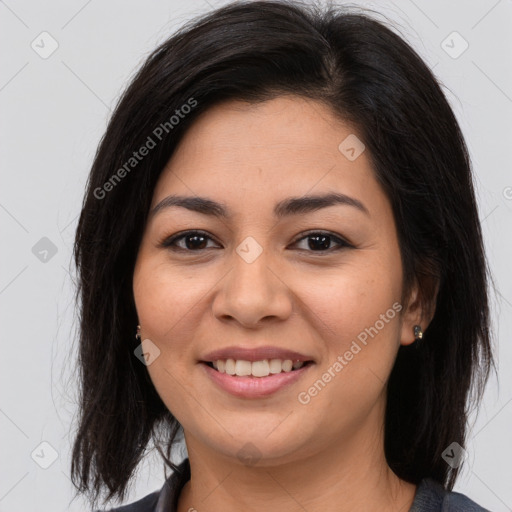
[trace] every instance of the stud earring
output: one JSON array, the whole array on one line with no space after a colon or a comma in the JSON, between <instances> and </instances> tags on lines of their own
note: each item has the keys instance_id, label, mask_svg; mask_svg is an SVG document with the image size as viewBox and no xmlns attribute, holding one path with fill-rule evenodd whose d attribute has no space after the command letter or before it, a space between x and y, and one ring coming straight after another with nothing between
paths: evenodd
<instances>
[{"instance_id":1,"label":"stud earring","mask_svg":"<svg viewBox=\"0 0 512 512\"><path fill-rule=\"evenodd\" d=\"M415 325L414 327L414 331L415 341L417 341L421 340L423 336L423 332L421 326L419 325Z\"/></svg>"},{"instance_id":2,"label":"stud earring","mask_svg":"<svg viewBox=\"0 0 512 512\"><path fill-rule=\"evenodd\" d=\"M137 325L137 332L135 336L136 339L139 340L141 339L141 335L140 332L141 328L140 325Z\"/></svg>"}]
</instances>

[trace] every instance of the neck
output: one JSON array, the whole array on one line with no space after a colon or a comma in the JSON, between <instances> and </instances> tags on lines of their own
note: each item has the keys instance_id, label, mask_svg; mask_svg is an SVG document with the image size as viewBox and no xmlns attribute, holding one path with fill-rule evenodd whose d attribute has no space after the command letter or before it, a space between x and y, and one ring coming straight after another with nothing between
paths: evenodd
<instances>
[{"instance_id":1,"label":"neck","mask_svg":"<svg viewBox=\"0 0 512 512\"><path fill-rule=\"evenodd\" d=\"M211 512L231 512L243 510L264 510L270 512L292 511L325 512L331 511L344 512L359 510L399 511L404 512L410 510L417 487L400 479L391 471L385 459L383 444L383 435L371 436L362 427L344 442L329 445L325 450L278 465L264 465L245 466L236 459L221 456L216 452L207 450L188 435L187 445L191 470L191 478L184 488L179 498L178 512L207 510Z\"/></svg>"}]
</instances>

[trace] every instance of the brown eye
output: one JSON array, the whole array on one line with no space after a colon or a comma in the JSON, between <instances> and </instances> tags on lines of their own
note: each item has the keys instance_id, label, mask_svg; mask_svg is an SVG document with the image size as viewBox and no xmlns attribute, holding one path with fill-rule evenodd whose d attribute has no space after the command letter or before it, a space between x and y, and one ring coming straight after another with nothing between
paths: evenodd
<instances>
[{"instance_id":1,"label":"brown eye","mask_svg":"<svg viewBox=\"0 0 512 512\"><path fill-rule=\"evenodd\" d=\"M180 233L165 239L158 246L176 251L199 252L213 247L208 245L208 241L217 242L205 232L195 230ZM322 253L331 252L345 248L352 248L353 246L338 236L328 232L321 232L316 231L308 233L293 244L295 245L307 239L308 243L305 249L307 252ZM335 247L331 247L334 242Z\"/></svg>"},{"instance_id":2,"label":"brown eye","mask_svg":"<svg viewBox=\"0 0 512 512\"><path fill-rule=\"evenodd\" d=\"M202 231L188 231L171 237L164 240L160 245L162 247L169 248L172 250L181 250L193 252L197 252L201 250L207 249L207 240L214 240ZM177 242L183 240L183 244L177 244Z\"/></svg>"},{"instance_id":3,"label":"brown eye","mask_svg":"<svg viewBox=\"0 0 512 512\"><path fill-rule=\"evenodd\" d=\"M339 237L329 232L311 232L294 243L296 244L304 240L308 241L306 250L313 252L330 252L344 248L352 247L351 245ZM333 242L338 246L334 248L330 247L332 242Z\"/></svg>"}]
</instances>

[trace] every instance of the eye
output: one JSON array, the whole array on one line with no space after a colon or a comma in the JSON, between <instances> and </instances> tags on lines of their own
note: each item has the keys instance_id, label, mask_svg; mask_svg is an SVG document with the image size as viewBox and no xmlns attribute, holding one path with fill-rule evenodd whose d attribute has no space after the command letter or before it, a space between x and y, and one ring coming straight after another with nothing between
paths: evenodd
<instances>
[{"instance_id":1,"label":"eye","mask_svg":"<svg viewBox=\"0 0 512 512\"><path fill-rule=\"evenodd\" d=\"M159 247L166 248L177 251L200 252L201 250L208 249L208 241L215 241L205 232L197 230L192 230L173 235L160 242ZM353 246L338 236L329 232L315 231L311 231L294 242L293 246L305 240L310 240L305 250L308 252L330 252L346 248L352 248ZM337 247L330 247L333 240ZM177 242L185 242L181 245Z\"/></svg>"},{"instance_id":2,"label":"eye","mask_svg":"<svg viewBox=\"0 0 512 512\"><path fill-rule=\"evenodd\" d=\"M198 252L197 250L206 249L207 240L213 240L207 233L196 230L192 230L178 234L177 234L163 240L159 245L161 248L169 248L172 250L180 250ZM181 245L177 245L177 241L185 240L185 246Z\"/></svg>"},{"instance_id":3,"label":"eye","mask_svg":"<svg viewBox=\"0 0 512 512\"><path fill-rule=\"evenodd\" d=\"M312 231L296 241L294 244L309 239L307 246L312 252L331 252L334 250L339 250L343 248L352 248L353 246L341 238L329 232ZM330 248L331 241L335 241L338 246L337 248Z\"/></svg>"}]
</instances>

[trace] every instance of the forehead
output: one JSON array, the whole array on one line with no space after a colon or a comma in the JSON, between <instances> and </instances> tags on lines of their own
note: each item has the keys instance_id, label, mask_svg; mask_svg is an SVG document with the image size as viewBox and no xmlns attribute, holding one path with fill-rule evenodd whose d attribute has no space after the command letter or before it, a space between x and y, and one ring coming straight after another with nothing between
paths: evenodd
<instances>
[{"instance_id":1,"label":"forehead","mask_svg":"<svg viewBox=\"0 0 512 512\"><path fill-rule=\"evenodd\" d=\"M202 156L206 159L214 155L218 159L246 161L246 151L254 158L265 159L270 162L274 156L291 159L312 157L332 160L337 157L339 143L354 130L335 116L327 106L319 102L296 96L280 96L271 100L258 103L249 103L236 100L227 101L212 107L205 112L195 121L182 140L174 156L173 160L179 160L185 152L189 158L194 152L196 160ZM209 155L200 154L202 150L209 150Z\"/></svg>"},{"instance_id":2,"label":"forehead","mask_svg":"<svg viewBox=\"0 0 512 512\"><path fill-rule=\"evenodd\" d=\"M335 116L329 108L322 103L296 96L281 96L274 99L254 104L231 100L214 106L204 112L187 131L161 175L154 192L152 207L171 193L216 197L220 201L232 203L239 201L239 208L263 201L277 202L281 197L298 196L314 193L339 192L355 197L368 197L373 203L378 202L378 198L368 196L383 195L373 173L368 156L364 150L356 159L347 158L345 141L359 143L358 151L363 147L353 128Z\"/></svg>"}]
</instances>

